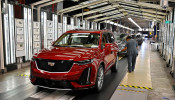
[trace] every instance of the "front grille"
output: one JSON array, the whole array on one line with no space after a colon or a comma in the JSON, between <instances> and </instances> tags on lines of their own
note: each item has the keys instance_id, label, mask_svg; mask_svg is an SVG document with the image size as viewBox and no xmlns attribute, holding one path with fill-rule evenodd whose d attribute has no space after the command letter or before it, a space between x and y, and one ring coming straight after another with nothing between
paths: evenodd
<instances>
[{"instance_id":1,"label":"front grille","mask_svg":"<svg viewBox=\"0 0 175 100\"><path fill-rule=\"evenodd\" d=\"M73 64L73 61L65 60L55 60L41 59L36 59L38 69L50 72L68 72L71 68Z\"/></svg>"},{"instance_id":2,"label":"front grille","mask_svg":"<svg viewBox=\"0 0 175 100\"><path fill-rule=\"evenodd\" d=\"M35 85L38 85L51 88L55 88L66 89L73 89L73 87L70 82L71 81L66 81L62 80L58 81L56 80L52 80L40 78L37 78L36 83L35 81Z\"/></svg>"}]
</instances>

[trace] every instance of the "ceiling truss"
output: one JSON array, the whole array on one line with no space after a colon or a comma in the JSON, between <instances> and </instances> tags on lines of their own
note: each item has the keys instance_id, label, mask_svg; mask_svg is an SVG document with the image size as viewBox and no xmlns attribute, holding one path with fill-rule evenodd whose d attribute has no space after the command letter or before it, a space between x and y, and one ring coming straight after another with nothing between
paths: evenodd
<instances>
[{"instance_id":1,"label":"ceiling truss","mask_svg":"<svg viewBox=\"0 0 175 100\"><path fill-rule=\"evenodd\" d=\"M62 15L66 13L67 13L81 9L88 7L91 8L96 8L89 11L73 15L75 17L79 17L92 14L91 15L91 16L86 17L85 20L92 20L96 22L99 22L110 19L116 19L124 17L128 15L128 16L132 16L142 18L146 20L155 20L160 21L165 18L166 14L167 15L166 11L171 11L172 9L173 8L169 7L166 9L162 8L160 5L148 3L142 2L127 1L121 0L98 0L98 1L87 3L88 4L83 3L70 7L57 11L57 13ZM48 0L42 0L35 3L31 4L32 7L36 6L39 9L43 7L47 6L60 2L64 1L62 0L54 0L56 1ZM174 0L170 0L168 1L175 2ZM102 6L104 7L99 7ZM108 10L110 11L107 11Z\"/></svg>"}]
</instances>

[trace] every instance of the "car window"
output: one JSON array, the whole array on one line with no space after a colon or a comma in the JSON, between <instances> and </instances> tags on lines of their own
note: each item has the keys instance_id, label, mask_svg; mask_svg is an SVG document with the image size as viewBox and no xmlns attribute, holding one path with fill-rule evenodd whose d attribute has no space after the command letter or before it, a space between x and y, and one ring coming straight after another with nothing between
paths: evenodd
<instances>
[{"instance_id":1,"label":"car window","mask_svg":"<svg viewBox=\"0 0 175 100\"><path fill-rule=\"evenodd\" d=\"M55 43L54 46L70 47L78 47L93 48L97 48L99 46L100 34L90 33L68 33L63 35L62 34L62 38L61 36Z\"/></svg>"}]
</instances>

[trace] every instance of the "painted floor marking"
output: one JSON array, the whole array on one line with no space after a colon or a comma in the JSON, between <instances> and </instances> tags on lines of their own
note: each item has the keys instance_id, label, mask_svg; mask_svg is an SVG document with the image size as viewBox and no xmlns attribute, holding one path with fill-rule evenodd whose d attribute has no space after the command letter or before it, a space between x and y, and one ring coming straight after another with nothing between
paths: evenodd
<instances>
[{"instance_id":1,"label":"painted floor marking","mask_svg":"<svg viewBox=\"0 0 175 100\"><path fill-rule=\"evenodd\" d=\"M16 76L23 77L29 77L31 75L25 74L20 74Z\"/></svg>"},{"instance_id":2,"label":"painted floor marking","mask_svg":"<svg viewBox=\"0 0 175 100\"><path fill-rule=\"evenodd\" d=\"M135 86L129 85L120 85L120 86L133 88L138 88L143 89L152 90L152 88L148 87Z\"/></svg>"}]
</instances>

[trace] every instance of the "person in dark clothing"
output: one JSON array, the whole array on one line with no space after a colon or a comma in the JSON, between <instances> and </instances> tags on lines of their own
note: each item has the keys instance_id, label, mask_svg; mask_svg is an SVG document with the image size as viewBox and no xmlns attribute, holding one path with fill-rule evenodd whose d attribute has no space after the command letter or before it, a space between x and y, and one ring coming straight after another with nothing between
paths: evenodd
<instances>
[{"instance_id":1,"label":"person in dark clothing","mask_svg":"<svg viewBox=\"0 0 175 100\"><path fill-rule=\"evenodd\" d=\"M130 72L134 71L136 62L136 59L138 55L137 45L138 47L138 45L135 39L131 39L131 38L129 35L126 39L127 41L126 45L127 53L128 67L128 71Z\"/></svg>"}]
</instances>

